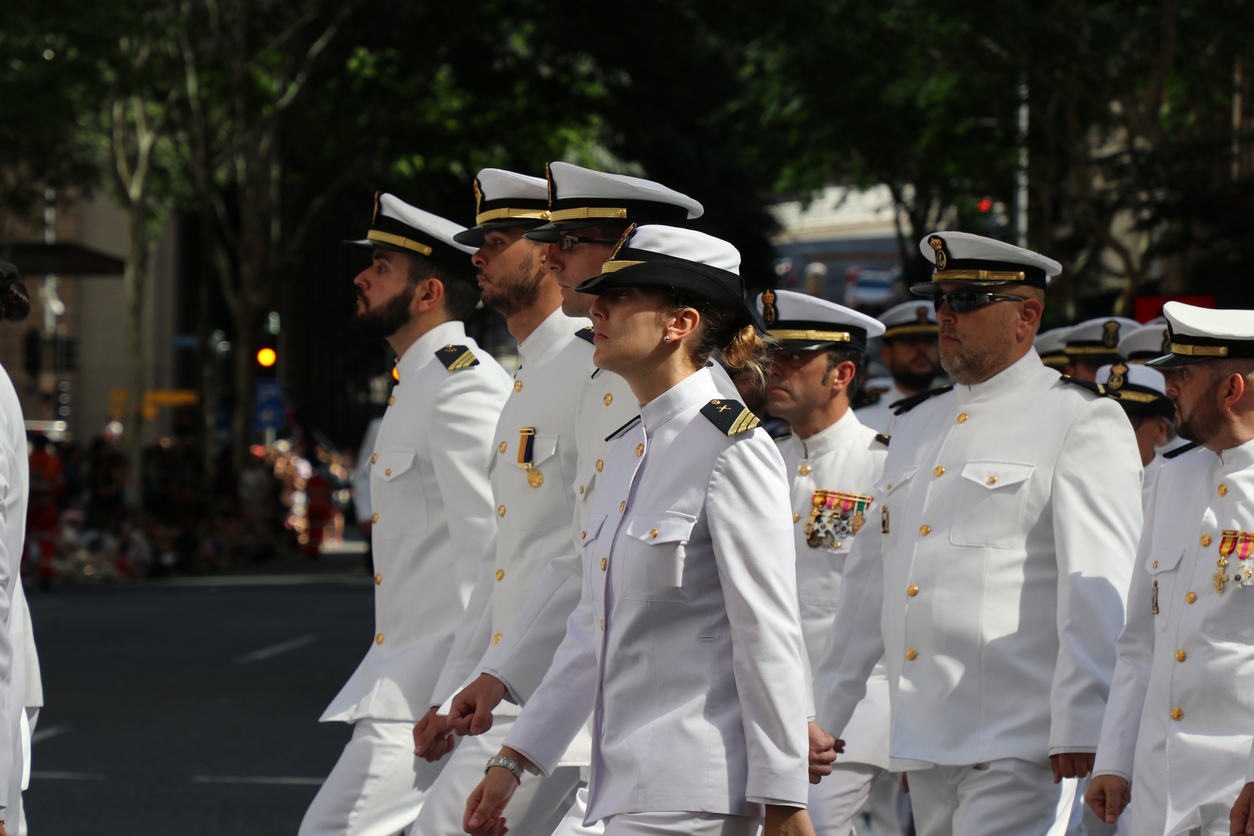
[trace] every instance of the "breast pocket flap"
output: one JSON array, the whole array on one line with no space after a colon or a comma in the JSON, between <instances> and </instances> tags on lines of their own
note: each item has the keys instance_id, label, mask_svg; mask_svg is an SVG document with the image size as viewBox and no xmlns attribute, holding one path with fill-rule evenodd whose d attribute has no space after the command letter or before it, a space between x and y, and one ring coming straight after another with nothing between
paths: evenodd
<instances>
[{"instance_id":1,"label":"breast pocket flap","mask_svg":"<svg viewBox=\"0 0 1254 836\"><path fill-rule=\"evenodd\" d=\"M585 546L593 542L597 539L607 517L607 514L591 514L586 524L586 528L581 534L581 542Z\"/></svg>"},{"instance_id":2,"label":"breast pocket flap","mask_svg":"<svg viewBox=\"0 0 1254 836\"><path fill-rule=\"evenodd\" d=\"M1029 479L1035 467L1033 464L999 461L969 461L960 473L963 478L991 491L1000 490L1017 485Z\"/></svg>"},{"instance_id":3,"label":"breast pocket flap","mask_svg":"<svg viewBox=\"0 0 1254 836\"><path fill-rule=\"evenodd\" d=\"M1147 559L1145 566L1146 571L1155 575L1176 569L1183 555L1184 550L1158 549L1153 549Z\"/></svg>"},{"instance_id":4,"label":"breast pocket flap","mask_svg":"<svg viewBox=\"0 0 1254 836\"><path fill-rule=\"evenodd\" d=\"M412 449L396 449L379 452L376 459L371 467L372 474L385 482L393 481L412 468L416 457L416 450Z\"/></svg>"},{"instance_id":5,"label":"breast pocket flap","mask_svg":"<svg viewBox=\"0 0 1254 836\"><path fill-rule=\"evenodd\" d=\"M540 465L553 456L557 451L559 435L555 434L535 434L532 449L532 466L535 467Z\"/></svg>"},{"instance_id":6,"label":"breast pocket flap","mask_svg":"<svg viewBox=\"0 0 1254 836\"><path fill-rule=\"evenodd\" d=\"M887 497L902 487L914 476L918 469L914 467L887 474L874 485L874 494L879 497Z\"/></svg>"},{"instance_id":7,"label":"breast pocket flap","mask_svg":"<svg viewBox=\"0 0 1254 836\"><path fill-rule=\"evenodd\" d=\"M696 523L696 517L676 512L667 512L662 514L653 515L647 514L637 516L629 522L626 531L627 535L643 542L652 544L673 543L682 543L688 540Z\"/></svg>"}]
</instances>

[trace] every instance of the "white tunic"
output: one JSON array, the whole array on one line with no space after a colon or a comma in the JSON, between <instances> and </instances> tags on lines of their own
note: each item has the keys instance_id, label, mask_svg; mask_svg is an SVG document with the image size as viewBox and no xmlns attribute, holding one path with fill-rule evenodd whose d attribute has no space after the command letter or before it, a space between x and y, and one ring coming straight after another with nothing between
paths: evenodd
<instances>
[{"instance_id":1,"label":"white tunic","mask_svg":"<svg viewBox=\"0 0 1254 836\"><path fill-rule=\"evenodd\" d=\"M869 501L873 486L881 477L888 446L876 440L876 431L862 425L853 411L849 409L836 423L803 441L794 433L779 446L792 482L791 496L800 612L809 665L817 671L831 632L841 594L845 563L857 533L866 526L866 536L874 536L877 530L863 512L859 517L860 498ZM867 694L855 711L840 761L888 767L889 695L885 667L878 663L867 684Z\"/></svg>"},{"instance_id":2,"label":"white tunic","mask_svg":"<svg viewBox=\"0 0 1254 836\"><path fill-rule=\"evenodd\" d=\"M912 396L902 390L896 382L891 378L875 378L867 382L867 389L888 386L887 391L882 392L875 402L856 409L857 416L861 423L879 433L888 432L894 418L892 404ZM942 385L943 377L934 380L931 386Z\"/></svg>"},{"instance_id":3,"label":"white tunic","mask_svg":"<svg viewBox=\"0 0 1254 836\"><path fill-rule=\"evenodd\" d=\"M372 548L375 571L375 635L365 658L320 719L352 722L362 718L413 722L426 713L437 678L444 664L486 548L492 540L497 518L485 470L492 454L492 429L510 390L510 377L487 352L466 336L462 322L445 322L422 336L408 348L398 362L399 379L378 429L372 455L368 460L372 514ZM449 344L467 347L479 364L450 371L435 353Z\"/></svg>"},{"instance_id":4,"label":"white tunic","mask_svg":"<svg viewBox=\"0 0 1254 836\"><path fill-rule=\"evenodd\" d=\"M24 769L29 756L29 744L24 745L21 727L24 719L27 669L23 628L16 620L21 617L14 603L20 578L20 563L23 550L29 486L28 460L24 421L18 396L7 373L0 367L0 709L0 804L5 810L16 811L19 803ZM0 810L0 818L7 817Z\"/></svg>"},{"instance_id":5,"label":"white tunic","mask_svg":"<svg viewBox=\"0 0 1254 836\"><path fill-rule=\"evenodd\" d=\"M1254 533L1254 440L1218 454L1199 448L1167 462L1160 472L1147 516L1128 596L1127 624L1118 640L1118 663L1098 749L1095 774L1118 774L1132 783L1131 833L1171 836L1212 822L1227 824L1229 810L1245 783L1254 780L1251 746L1254 734L1254 586L1238 586L1231 578L1254 563L1254 557L1240 558L1252 545L1226 542L1225 531ZM1222 593L1216 590L1215 574L1226 575ZM1227 550L1226 567L1216 565Z\"/></svg>"},{"instance_id":6,"label":"white tunic","mask_svg":"<svg viewBox=\"0 0 1254 836\"><path fill-rule=\"evenodd\" d=\"M824 669L836 672L820 705L820 725L839 737L864 691L865 680L882 652L887 665L892 701L891 756L905 768L934 764L961 766L1010 757L1043 764L1051 753L1094 751L1115 660L1114 641L1123 623L1124 598L1141 521L1139 461L1132 428L1118 404L1063 381L1032 352L987 381L937 395L899 417L870 516L881 535L856 539Z\"/></svg>"},{"instance_id":7,"label":"white tunic","mask_svg":"<svg viewBox=\"0 0 1254 836\"><path fill-rule=\"evenodd\" d=\"M553 664L506 739L547 774L559 763L563 750L592 713L595 733L586 822L625 812L700 812L746 814L754 801L805 806L808 791L805 687L786 476L775 444L761 429L728 437L698 410L721 395L704 368L643 407L642 421L627 432L609 455L583 537L583 593Z\"/></svg>"}]
</instances>

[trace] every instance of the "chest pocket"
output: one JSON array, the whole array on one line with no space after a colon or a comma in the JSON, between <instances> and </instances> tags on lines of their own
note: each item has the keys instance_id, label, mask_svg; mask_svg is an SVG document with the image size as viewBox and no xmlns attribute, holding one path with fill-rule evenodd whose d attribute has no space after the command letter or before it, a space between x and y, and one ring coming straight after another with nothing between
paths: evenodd
<instances>
[{"instance_id":1,"label":"chest pocket","mask_svg":"<svg viewBox=\"0 0 1254 836\"><path fill-rule=\"evenodd\" d=\"M494 465L493 485L499 503L506 506L508 512L497 521L499 529L507 531L531 530L570 524L572 508L569 476L563 473L559 451L559 435L538 433L533 437L531 453L531 468L527 470L518 466L518 451L519 437L515 435L505 453L497 455L503 460Z\"/></svg>"},{"instance_id":2,"label":"chest pocket","mask_svg":"<svg viewBox=\"0 0 1254 836\"><path fill-rule=\"evenodd\" d=\"M1030 478L1035 468L1034 464L991 460L968 461L961 473L962 482L957 506L963 510L952 525L950 540L953 545L993 548L1014 548L1024 542L1026 532L1024 521L1030 485Z\"/></svg>"},{"instance_id":3,"label":"chest pocket","mask_svg":"<svg viewBox=\"0 0 1254 836\"><path fill-rule=\"evenodd\" d=\"M1206 600L1208 608L1201 625L1202 633L1221 641L1254 644L1254 590L1237 586L1232 581L1233 576L1241 572L1252 558L1242 561L1234 551L1228 558L1228 565L1222 570L1211 560L1199 561L1199 569L1205 567L1205 574L1193 582L1199 598L1198 607ZM1228 580L1222 593L1215 592L1211 575L1222 571L1226 573ZM1217 549L1207 549L1203 554L1216 557Z\"/></svg>"},{"instance_id":4,"label":"chest pocket","mask_svg":"<svg viewBox=\"0 0 1254 836\"><path fill-rule=\"evenodd\" d=\"M624 597L631 600L654 602L683 602L689 598L683 586L686 548L696 521L696 517L676 512L667 512L660 514L642 514L629 521L621 541L624 566Z\"/></svg>"},{"instance_id":5,"label":"chest pocket","mask_svg":"<svg viewBox=\"0 0 1254 836\"><path fill-rule=\"evenodd\" d=\"M1150 608L1151 612L1157 609L1154 619L1156 633L1166 631L1171 607L1175 605L1176 598L1175 591L1178 574L1176 570L1183 555L1183 550L1153 549L1148 557L1144 569L1152 575L1151 597L1149 601L1140 602L1128 601L1128 607L1143 606Z\"/></svg>"},{"instance_id":6,"label":"chest pocket","mask_svg":"<svg viewBox=\"0 0 1254 836\"><path fill-rule=\"evenodd\" d=\"M832 610L839 604L844 567L852 542L851 537L840 542L838 546L812 548L804 544L797 546L797 579L800 603Z\"/></svg>"},{"instance_id":7,"label":"chest pocket","mask_svg":"<svg viewBox=\"0 0 1254 836\"><path fill-rule=\"evenodd\" d=\"M410 536L424 533L428 526L428 515L421 476L414 448L394 448L378 452L376 461L371 465L371 503L373 512L379 516L373 526L373 535L383 538Z\"/></svg>"}]
</instances>

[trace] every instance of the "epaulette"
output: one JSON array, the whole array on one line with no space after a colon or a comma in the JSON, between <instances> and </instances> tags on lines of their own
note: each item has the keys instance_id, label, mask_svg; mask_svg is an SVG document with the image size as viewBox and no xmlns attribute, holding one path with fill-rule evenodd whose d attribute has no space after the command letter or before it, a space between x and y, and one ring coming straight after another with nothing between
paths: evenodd
<instances>
[{"instance_id":1,"label":"epaulette","mask_svg":"<svg viewBox=\"0 0 1254 836\"><path fill-rule=\"evenodd\" d=\"M713 399L699 411L716 426L721 432L730 437L754 429L761 422L754 414L738 401L733 399Z\"/></svg>"},{"instance_id":2,"label":"epaulette","mask_svg":"<svg viewBox=\"0 0 1254 836\"><path fill-rule=\"evenodd\" d=\"M591 344L594 342L594 330L590 325L575 332L575 336Z\"/></svg>"},{"instance_id":3,"label":"epaulette","mask_svg":"<svg viewBox=\"0 0 1254 836\"><path fill-rule=\"evenodd\" d=\"M634 417L604 439L608 442L617 439L624 435L642 420L640 415Z\"/></svg>"},{"instance_id":4,"label":"epaulette","mask_svg":"<svg viewBox=\"0 0 1254 836\"><path fill-rule=\"evenodd\" d=\"M1061 382L1080 387L1100 396L1106 395L1106 391L1105 387L1097 383L1080 379L1066 375L1060 375Z\"/></svg>"},{"instance_id":5,"label":"epaulette","mask_svg":"<svg viewBox=\"0 0 1254 836\"><path fill-rule=\"evenodd\" d=\"M888 407L893 410L894 415L899 416L909 411L918 405L933 397L951 391L954 385L947 385L916 394L912 396L892 403Z\"/></svg>"},{"instance_id":6,"label":"epaulette","mask_svg":"<svg viewBox=\"0 0 1254 836\"><path fill-rule=\"evenodd\" d=\"M886 447L890 445L890 436L885 434L876 434L874 438L875 441L886 446Z\"/></svg>"},{"instance_id":7,"label":"epaulette","mask_svg":"<svg viewBox=\"0 0 1254 836\"><path fill-rule=\"evenodd\" d=\"M480 363L467 346L461 345L450 345L442 347L435 352L436 356L448 371L455 371L475 366Z\"/></svg>"},{"instance_id":8,"label":"epaulette","mask_svg":"<svg viewBox=\"0 0 1254 836\"><path fill-rule=\"evenodd\" d=\"M850 408L857 409L876 404L889 389L876 387L864 390L858 393L853 400Z\"/></svg>"},{"instance_id":9,"label":"epaulette","mask_svg":"<svg viewBox=\"0 0 1254 836\"><path fill-rule=\"evenodd\" d=\"M1198 442L1192 442L1181 447L1175 449L1163 454L1163 459L1173 459L1185 453L1193 450L1200 446Z\"/></svg>"}]
</instances>

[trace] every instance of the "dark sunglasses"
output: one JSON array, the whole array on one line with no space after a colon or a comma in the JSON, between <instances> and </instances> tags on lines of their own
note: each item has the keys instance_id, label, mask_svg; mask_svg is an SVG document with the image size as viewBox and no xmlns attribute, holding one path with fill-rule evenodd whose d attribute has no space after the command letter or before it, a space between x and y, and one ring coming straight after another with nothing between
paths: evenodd
<instances>
[{"instance_id":1,"label":"dark sunglasses","mask_svg":"<svg viewBox=\"0 0 1254 836\"><path fill-rule=\"evenodd\" d=\"M947 304L953 313L966 313L996 302L1009 301L1024 301L1025 297L1012 295L983 292L965 291L959 291L943 294L938 293L933 296L934 311L940 312L942 304Z\"/></svg>"},{"instance_id":2,"label":"dark sunglasses","mask_svg":"<svg viewBox=\"0 0 1254 836\"><path fill-rule=\"evenodd\" d=\"M617 238L610 239L602 238L581 237L568 234L561 234L557 242L558 248L563 252L568 251L578 244L585 243L610 244L616 244L620 240Z\"/></svg>"}]
</instances>

